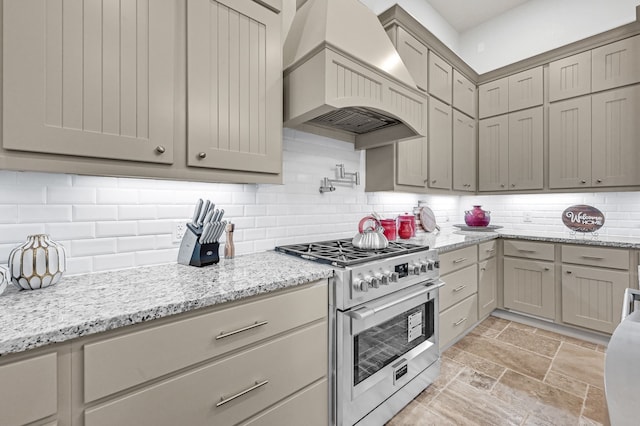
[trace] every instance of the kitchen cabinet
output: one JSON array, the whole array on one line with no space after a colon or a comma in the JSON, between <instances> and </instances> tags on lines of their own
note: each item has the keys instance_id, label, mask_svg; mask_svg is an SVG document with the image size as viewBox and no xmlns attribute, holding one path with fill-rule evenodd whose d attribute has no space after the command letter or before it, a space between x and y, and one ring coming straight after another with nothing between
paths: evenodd
<instances>
[{"instance_id":1,"label":"kitchen cabinet","mask_svg":"<svg viewBox=\"0 0 640 426\"><path fill-rule=\"evenodd\" d=\"M152 2L128 0L86 4L82 2L30 2L8 0L4 4L3 142L0 152L0 167L9 169L114 176L133 176L196 181L281 183L282 133L281 19L278 0L231 0L180 2L161 0Z\"/></svg>"},{"instance_id":2,"label":"kitchen cabinet","mask_svg":"<svg viewBox=\"0 0 640 426\"><path fill-rule=\"evenodd\" d=\"M439 328L440 332L439 339L439 345L440 349L446 348L452 344L468 330L476 324L478 319L478 278L477 269L478 253L477 244L439 255L441 279L446 283L439 291Z\"/></svg>"},{"instance_id":3,"label":"kitchen cabinet","mask_svg":"<svg viewBox=\"0 0 640 426\"><path fill-rule=\"evenodd\" d=\"M553 244L537 243L522 241L505 241L504 246L503 277L504 283L504 306L508 309L549 319L555 319L555 305L554 248Z\"/></svg>"},{"instance_id":4,"label":"kitchen cabinet","mask_svg":"<svg viewBox=\"0 0 640 426\"><path fill-rule=\"evenodd\" d=\"M551 104L549 108L549 188L569 188L588 187L593 185L592 178L592 143L591 120L591 96L581 97Z\"/></svg>"},{"instance_id":5,"label":"kitchen cabinet","mask_svg":"<svg viewBox=\"0 0 640 426\"><path fill-rule=\"evenodd\" d=\"M428 179L428 146L426 137L412 140L397 142L397 180L398 184L424 188L425 184Z\"/></svg>"},{"instance_id":6,"label":"kitchen cabinet","mask_svg":"<svg viewBox=\"0 0 640 426\"><path fill-rule=\"evenodd\" d=\"M549 101L554 102L560 100L588 94L591 92L591 76L592 60L591 51L586 51L569 57L550 62L549 67Z\"/></svg>"},{"instance_id":7,"label":"kitchen cabinet","mask_svg":"<svg viewBox=\"0 0 640 426\"><path fill-rule=\"evenodd\" d=\"M30 424L51 425L71 425L69 408L70 404L70 354L69 345L59 345L54 348L39 349L23 353L8 355L0 360L0 423L4 426L18 426Z\"/></svg>"},{"instance_id":8,"label":"kitchen cabinet","mask_svg":"<svg viewBox=\"0 0 640 426\"><path fill-rule=\"evenodd\" d=\"M543 102L543 72L542 67L535 68L508 76L508 102L509 112L512 112L541 105Z\"/></svg>"},{"instance_id":9,"label":"kitchen cabinet","mask_svg":"<svg viewBox=\"0 0 640 426\"><path fill-rule=\"evenodd\" d=\"M469 116L474 118L477 117L477 88L475 84L465 77L458 71L454 68L453 73L453 107Z\"/></svg>"},{"instance_id":10,"label":"kitchen cabinet","mask_svg":"<svg viewBox=\"0 0 640 426\"><path fill-rule=\"evenodd\" d=\"M596 48L592 50L592 91L596 92L623 86L640 82L640 36L635 36Z\"/></svg>"},{"instance_id":11,"label":"kitchen cabinet","mask_svg":"<svg viewBox=\"0 0 640 426\"><path fill-rule=\"evenodd\" d=\"M497 241L493 240L478 245L478 255L479 259L478 268L478 318L481 319L489 315L497 306L497 286L498 282L496 250L497 245Z\"/></svg>"},{"instance_id":12,"label":"kitchen cabinet","mask_svg":"<svg viewBox=\"0 0 640 426\"><path fill-rule=\"evenodd\" d=\"M622 303L624 292L627 287L631 287L631 278L629 272L629 251L625 250L595 247L585 247L569 245L562 245L562 322L606 333L613 333L621 318Z\"/></svg>"},{"instance_id":13,"label":"kitchen cabinet","mask_svg":"<svg viewBox=\"0 0 640 426\"><path fill-rule=\"evenodd\" d=\"M425 192L428 179L428 146L426 138L417 138L366 150L366 177L365 192L382 191Z\"/></svg>"},{"instance_id":14,"label":"kitchen cabinet","mask_svg":"<svg viewBox=\"0 0 640 426\"><path fill-rule=\"evenodd\" d=\"M543 189L543 117L542 106L509 114L509 140L508 144L509 184L509 189L521 190L538 189Z\"/></svg>"},{"instance_id":15,"label":"kitchen cabinet","mask_svg":"<svg viewBox=\"0 0 640 426\"><path fill-rule=\"evenodd\" d=\"M429 51L429 94L450 105L452 101L453 67L432 51Z\"/></svg>"},{"instance_id":16,"label":"kitchen cabinet","mask_svg":"<svg viewBox=\"0 0 640 426\"><path fill-rule=\"evenodd\" d=\"M509 80L507 76L500 79L480 85L478 89L479 97L479 111L478 115L480 119L490 117L507 113L509 110Z\"/></svg>"},{"instance_id":17,"label":"kitchen cabinet","mask_svg":"<svg viewBox=\"0 0 640 426\"><path fill-rule=\"evenodd\" d=\"M640 162L640 145L638 141L640 137L640 121L638 117L640 110L640 85L636 85L592 95L592 140L598 142L592 144L592 179L595 187L604 186L615 186L640 185L640 174L638 166Z\"/></svg>"},{"instance_id":18,"label":"kitchen cabinet","mask_svg":"<svg viewBox=\"0 0 640 426\"><path fill-rule=\"evenodd\" d=\"M391 38L401 58L414 80L418 88L426 92L428 88L428 48L403 28L395 25L391 31L395 31L395 42L393 35Z\"/></svg>"},{"instance_id":19,"label":"kitchen cabinet","mask_svg":"<svg viewBox=\"0 0 640 426\"><path fill-rule=\"evenodd\" d=\"M500 191L508 189L509 171L509 117L506 115L499 116L485 119L479 121L478 162L478 187L479 191Z\"/></svg>"},{"instance_id":20,"label":"kitchen cabinet","mask_svg":"<svg viewBox=\"0 0 640 426\"><path fill-rule=\"evenodd\" d=\"M198 167L277 173L281 171L282 153L282 122L280 17L252 0L191 0L187 6L188 132L188 165Z\"/></svg>"},{"instance_id":21,"label":"kitchen cabinet","mask_svg":"<svg viewBox=\"0 0 640 426\"><path fill-rule=\"evenodd\" d=\"M428 185L430 188L451 189L452 181L452 152L453 148L452 131L452 118L453 112L451 106L432 98L429 103L429 161L428 170L429 176Z\"/></svg>"},{"instance_id":22,"label":"kitchen cabinet","mask_svg":"<svg viewBox=\"0 0 640 426\"><path fill-rule=\"evenodd\" d=\"M126 1L86 2L40 2L6 0L4 4L3 71L3 148L10 150L170 164L174 162L174 116L176 84L174 73L177 58L176 45L176 8L174 2L166 0L147 2Z\"/></svg>"},{"instance_id":23,"label":"kitchen cabinet","mask_svg":"<svg viewBox=\"0 0 640 426\"><path fill-rule=\"evenodd\" d=\"M476 153L477 149L476 124L476 120L467 116L459 111L453 110L453 190L475 192L477 188L476 177L477 165L477 158Z\"/></svg>"},{"instance_id":24,"label":"kitchen cabinet","mask_svg":"<svg viewBox=\"0 0 640 426\"><path fill-rule=\"evenodd\" d=\"M220 424L236 424L270 408L251 421L261 425L257 418L268 419L270 410L297 415L307 410L321 415L308 421L321 426L327 423L328 409L327 398L328 334L326 309L328 293L326 282L317 282L294 289L227 306L223 305L182 319L167 319L157 324L121 331L110 337L91 337L74 344L74 350L83 360L74 369L84 385L75 390L74 397L84 409L84 425L89 426L120 424L173 425L187 422L191 425ZM164 353L163 357L154 356L159 352ZM310 393L319 398L308 398Z\"/></svg>"}]
</instances>

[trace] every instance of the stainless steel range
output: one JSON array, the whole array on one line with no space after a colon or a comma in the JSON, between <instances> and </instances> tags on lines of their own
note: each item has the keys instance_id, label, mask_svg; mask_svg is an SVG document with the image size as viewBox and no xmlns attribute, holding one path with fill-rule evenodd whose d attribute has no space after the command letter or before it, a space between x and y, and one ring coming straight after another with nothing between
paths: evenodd
<instances>
[{"instance_id":1,"label":"stainless steel range","mask_svg":"<svg viewBox=\"0 0 640 426\"><path fill-rule=\"evenodd\" d=\"M340 426L355 425L382 425L436 379L440 368L438 341L438 288L444 284L439 279L439 263L436 251L424 246L391 241L388 248L372 251L354 248L349 239L275 247L278 251L334 266L335 272L330 291L330 323L331 415L333 424Z\"/></svg>"}]
</instances>

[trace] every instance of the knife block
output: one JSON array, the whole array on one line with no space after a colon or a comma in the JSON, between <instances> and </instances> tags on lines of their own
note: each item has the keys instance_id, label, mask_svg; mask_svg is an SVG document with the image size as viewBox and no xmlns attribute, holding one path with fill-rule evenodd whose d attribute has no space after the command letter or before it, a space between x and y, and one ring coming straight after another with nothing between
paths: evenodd
<instances>
[{"instance_id":1,"label":"knife block","mask_svg":"<svg viewBox=\"0 0 640 426\"><path fill-rule=\"evenodd\" d=\"M206 244L202 244L198 241L203 231L202 227L195 227L188 222L186 231L182 239L177 261L180 264L200 267L219 263L219 242Z\"/></svg>"}]
</instances>

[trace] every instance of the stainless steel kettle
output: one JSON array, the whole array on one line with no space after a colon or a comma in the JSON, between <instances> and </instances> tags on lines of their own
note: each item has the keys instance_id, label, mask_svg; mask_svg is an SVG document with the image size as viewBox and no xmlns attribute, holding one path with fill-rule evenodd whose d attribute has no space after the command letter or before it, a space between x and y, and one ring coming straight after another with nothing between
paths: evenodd
<instances>
[{"instance_id":1,"label":"stainless steel kettle","mask_svg":"<svg viewBox=\"0 0 640 426\"><path fill-rule=\"evenodd\" d=\"M388 241L384 234L384 229L378 220L372 216L367 216L360 220L358 227L359 233L354 236L352 243L355 247L366 250L385 249L388 245ZM369 225L365 228L365 224L370 221L373 222L373 226Z\"/></svg>"}]
</instances>

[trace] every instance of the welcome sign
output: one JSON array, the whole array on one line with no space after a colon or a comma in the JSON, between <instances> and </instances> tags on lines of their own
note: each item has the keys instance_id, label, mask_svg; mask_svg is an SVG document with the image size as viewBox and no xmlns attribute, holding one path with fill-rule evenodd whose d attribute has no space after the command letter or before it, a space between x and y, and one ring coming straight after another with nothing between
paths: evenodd
<instances>
[{"instance_id":1,"label":"welcome sign","mask_svg":"<svg viewBox=\"0 0 640 426\"><path fill-rule=\"evenodd\" d=\"M562 214L563 224L573 231L587 233L596 231L603 226L605 221L604 214L595 207L587 205L576 205L566 208Z\"/></svg>"}]
</instances>

